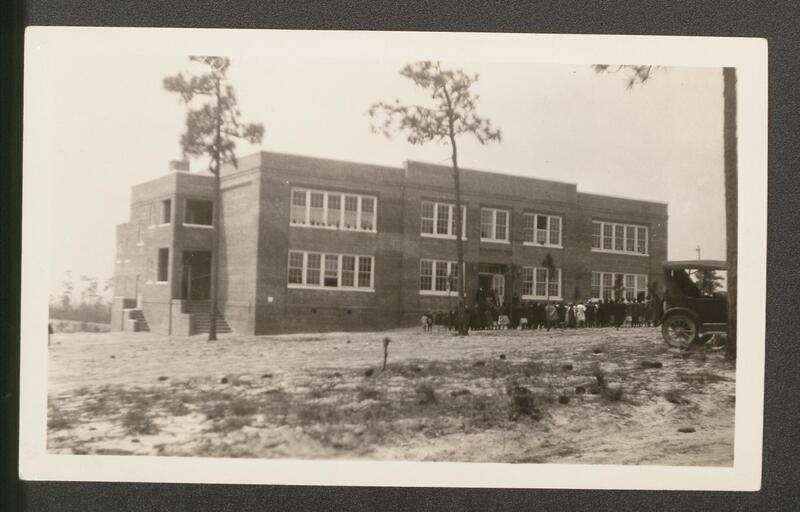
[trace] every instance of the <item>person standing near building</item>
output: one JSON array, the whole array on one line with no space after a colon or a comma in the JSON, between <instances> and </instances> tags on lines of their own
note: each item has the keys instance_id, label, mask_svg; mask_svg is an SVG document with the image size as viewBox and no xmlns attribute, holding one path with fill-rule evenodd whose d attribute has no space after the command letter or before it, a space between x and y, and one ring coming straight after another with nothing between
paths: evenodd
<instances>
[{"instance_id":1,"label":"person standing near building","mask_svg":"<svg viewBox=\"0 0 800 512\"><path fill-rule=\"evenodd\" d=\"M586 326L586 307L583 303L579 303L575 306L575 310L576 317L577 327L582 328Z\"/></svg>"},{"instance_id":2,"label":"person standing near building","mask_svg":"<svg viewBox=\"0 0 800 512\"><path fill-rule=\"evenodd\" d=\"M544 324L547 331L549 331L552 326L558 322L558 313L556 308L553 304L548 301L544 307Z\"/></svg>"}]
</instances>

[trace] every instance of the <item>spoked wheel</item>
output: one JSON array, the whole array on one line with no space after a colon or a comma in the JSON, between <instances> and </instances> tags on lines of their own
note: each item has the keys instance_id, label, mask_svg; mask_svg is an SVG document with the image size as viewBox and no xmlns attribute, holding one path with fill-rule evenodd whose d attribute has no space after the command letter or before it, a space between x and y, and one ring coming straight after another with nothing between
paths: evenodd
<instances>
[{"instance_id":1,"label":"spoked wheel","mask_svg":"<svg viewBox=\"0 0 800 512\"><path fill-rule=\"evenodd\" d=\"M698 327L694 320L688 315L681 313L675 313L666 318L662 324L662 335L665 341L669 346L677 348L684 348L693 342L698 338Z\"/></svg>"}]
</instances>

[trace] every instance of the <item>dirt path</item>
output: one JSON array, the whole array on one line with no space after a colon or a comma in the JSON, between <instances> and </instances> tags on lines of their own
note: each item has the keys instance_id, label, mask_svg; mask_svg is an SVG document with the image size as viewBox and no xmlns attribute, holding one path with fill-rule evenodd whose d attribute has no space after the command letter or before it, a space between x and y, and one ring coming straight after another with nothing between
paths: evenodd
<instances>
[{"instance_id":1,"label":"dirt path","mask_svg":"<svg viewBox=\"0 0 800 512\"><path fill-rule=\"evenodd\" d=\"M141 333L55 334L49 360L49 449L55 452L311 458L360 458L422 460L692 465L729 466L733 461L734 367L717 352L685 354L667 349L654 328L596 329L542 332L495 331L458 338L445 333L426 334L410 330L381 333L342 333L253 337L225 336L215 343L200 337L176 339ZM388 370L380 372L384 336L390 337ZM659 368L643 368L642 363L661 363ZM598 386L598 373L606 385Z\"/></svg>"}]
</instances>

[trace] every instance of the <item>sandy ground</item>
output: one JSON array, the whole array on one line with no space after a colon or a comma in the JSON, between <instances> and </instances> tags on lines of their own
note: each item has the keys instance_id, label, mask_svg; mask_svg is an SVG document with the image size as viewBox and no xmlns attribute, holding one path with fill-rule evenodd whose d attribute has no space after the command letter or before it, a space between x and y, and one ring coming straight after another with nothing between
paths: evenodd
<instances>
[{"instance_id":1,"label":"sandy ground","mask_svg":"<svg viewBox=\"0 0 800 512\"><path fill-rule=\"evenodd\" d=\"M733 461L735 368L718 350L685 353L666 347L655 328L559 330L555 331L495 331L459 338L444 332L424 334L415 329L377 333L342 333L249 337L225 335L210 343L204 337L172 338L145 333L60 333L53 335L49 358L48 449L55 453L125 454L285 458L356 458L454 461L732 466ZM387 369L382 371L383 337L390 337ZM642 366L656 362L660 368Z\"/></svg>"}]
</instances>

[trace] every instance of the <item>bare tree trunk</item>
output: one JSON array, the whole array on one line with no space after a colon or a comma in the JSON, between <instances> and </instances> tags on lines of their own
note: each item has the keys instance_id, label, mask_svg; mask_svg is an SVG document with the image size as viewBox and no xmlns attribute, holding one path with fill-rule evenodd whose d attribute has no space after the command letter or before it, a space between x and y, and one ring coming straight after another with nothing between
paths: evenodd
<instances>
[{"instance_id":1,"label":"bare tree trunk","mask_svg":"<svg viewBox=\"0 0 800 512\"><path fill-rule=\"evenodd\" d=\"M737 119L736 68L727 67L723 70L724 92L724 168L726 219L726 237L728 272L727 286L728 294L728 334L726 348L727 357L735 360L737 352L737 276L738 254L738 162L737 139Z\"/></svg>"},{"instance_id":2,"label":"bare tree trunk","mask_svg":"<svg viewBox=\"0 0 800 512\"><path fill-rule=\"evenodd\" d=\"M217 76L216 83L216 97L217 103L214 165L215 169L214 176L214 202L212 212L213 217L212 222L213 226L212 241L212 257L210 290L209 321L209 330L208 341L217 341L217 327L216 323L218 296L219 252L221 197L221 167L220 163L221 159L221 125L222 121L221 117L220 100L220 80Z\"/></svg>"},{"instance_id":3,"label":"bare tree trunk","mask_svg":"<svg viewBox=\"0 0 800 512\"><path fill-rule=\"evenodd\" d=\"M466 320L464 295L465 271L462 238L462 228L463 224L462 215L460 187L460 179L457 155L457 148L455 138L451 131L450 137L452 152L452 158L453 176L455 192L455 222L457 253L457 291L458 295L457 304L457 330L460 335L465 335L468 333Z\"/></svg>"}]
</instances>

